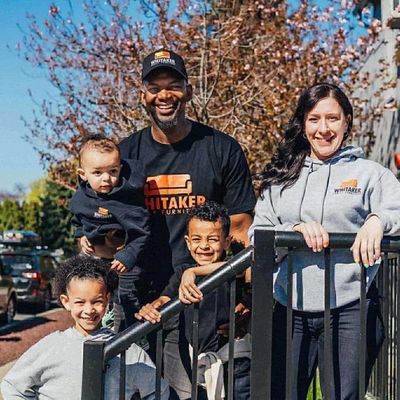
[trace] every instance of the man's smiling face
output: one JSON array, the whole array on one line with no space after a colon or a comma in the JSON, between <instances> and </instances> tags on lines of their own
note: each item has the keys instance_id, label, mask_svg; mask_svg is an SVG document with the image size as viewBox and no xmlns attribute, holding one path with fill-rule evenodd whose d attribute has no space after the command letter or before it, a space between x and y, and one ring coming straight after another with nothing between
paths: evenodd
<instances>
[{"instance_id":1,"label":"man's smiling face","mask_svg":"<svg viewBox=\"0 0 400 400\"><path fill-rule=\"evenodd\" d=\"M184 120L185 116L185 109L186 103L192 98L192 87L186 82L184 78L170 68L160 68L153 72L144 80L141 95L141 100L148 113L154 122L158 125L161 130L167 130L176 126L180 120Z\"/></svg>"}]
</instances>

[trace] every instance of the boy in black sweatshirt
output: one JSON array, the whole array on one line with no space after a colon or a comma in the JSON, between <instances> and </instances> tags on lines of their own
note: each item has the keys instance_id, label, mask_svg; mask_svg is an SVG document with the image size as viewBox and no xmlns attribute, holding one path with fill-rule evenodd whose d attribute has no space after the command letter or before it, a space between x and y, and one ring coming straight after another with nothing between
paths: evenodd
<instances>
[{"instance_id":1,"label":"boy in black sweatshirt","mask_svg":"<svg viewBox=\"0 0 400 400\"><path fill-rule=\"evenodd\" d=\"M213 272L222 265L231 242L231 238L229 234L230 226L230 220L226 208L212 201L209 201L190 210L187 222L187 233L185 238L187 246L196 265L184 265L178 268L159 298L152 302L143 306L135 316L140 320L145 320L155 323L160 321L161 315L159 311L160 307L178 295L181 301L186 304L199 303L199 354L203 353L218 352L227 342L227 337L221 334L220 327L229 322L229 313L230 301L229 284L225 283L212 292L203 297L202 293L198 288L196 284L198 277L205 276ZM238 400L250 399L250 391L249 373L250 365L250 354L242 353L239 358L235 358L235 371L234 398ZM184 320L180 319L180 328L184 330L187 342L191 343L192 333L192 307L184 310Z\"/></svg>"},{"instance_id":2,"label":"boy in black sweatshirt","mask_svg":"<svg viewBox=\"0 0 400 400\"><path fill-rule=\"evenodd\" d=\"M71 200L70 208L73 214L72 223L77 226L76 237L80 238L81 250L87 254L111 260L111 269L115 269L119 274L124 273L120 280L120 297L126 297L129 302L137 302L132 285L138 270L137 266L138 260L145 246L149 235L148 212L145 207L143 189L145 181L144 169L141 163L135 160L121 160L118 146L112 140L101 134L87 136L82 143L79 155L79 165L78 172L80 179L79 187ZM133 309L131 313L133 319Z\"/></svg>"}]
</instances>

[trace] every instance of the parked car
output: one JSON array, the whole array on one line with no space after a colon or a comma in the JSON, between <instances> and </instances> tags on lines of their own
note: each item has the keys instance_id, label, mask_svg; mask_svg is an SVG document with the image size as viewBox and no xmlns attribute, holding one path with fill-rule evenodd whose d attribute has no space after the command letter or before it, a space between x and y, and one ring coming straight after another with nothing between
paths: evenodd
<instances>
[{"instance_id":1,"label":"parked car","mask_svg":"<svg viewBox=\"0 0 400 400\"><path fill-rule=\"evenodd\" d=\"M36 233L32 231L26 230L5 230L0 236L0 242L3 244L14 245L12 244L23 245L33 247L41 244L41 240L40 236Z\"/></svg>"},{"instance_id":2,"label":"parked car","mask_svg":"<svg viewBox=\"0 0 400 400\"><path fill-rule=\"evenodd\" d=\"M17 292L14 285L13 279L11 275L11 268L3 264L0 259L0 321L3 323L11 323L15 315L17 307Z\"/></svg>"},{"instance_id":3,"label":"parked car","mask_svg":"<svg viewBox=\"0 0 400 400\"><path fill-rule=\"evenodd\" d=\"M56 269L58 264L48 251L34 248L30 249L13 247L3 250L0 254L0 259L6 267L11 268L12 279L16 288L18 304L29 304L39 307L44 310L48 310L51 305L51 301L54 297L54 278Z\"/></svg>"}]
</instances>

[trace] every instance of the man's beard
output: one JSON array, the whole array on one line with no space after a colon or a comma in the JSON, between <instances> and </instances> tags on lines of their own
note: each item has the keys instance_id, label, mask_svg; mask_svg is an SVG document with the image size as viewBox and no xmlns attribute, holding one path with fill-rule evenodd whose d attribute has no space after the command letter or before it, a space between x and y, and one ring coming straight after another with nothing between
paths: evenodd
<instances>
[{"instance_id":1,"label":"man's beard","mask_svg":"<svg viewBox=\"0 0 400 400\"><path fill-rule=\"evenodd\" d=\"M179 110L175 110L174 114L172 116L165 120L161 120L158 116L156 110L155 112L155 107L149 107L149 112L155 122L159 128L163 131L177 126L179 121L179 114L180 116Z\"/></svg>"}]
</instances>

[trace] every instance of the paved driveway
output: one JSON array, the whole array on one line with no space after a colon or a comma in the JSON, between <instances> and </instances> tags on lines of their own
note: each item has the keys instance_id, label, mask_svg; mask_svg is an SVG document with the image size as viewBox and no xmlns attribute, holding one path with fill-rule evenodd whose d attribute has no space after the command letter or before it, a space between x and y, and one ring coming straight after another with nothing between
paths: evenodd
<instances>
[{"instance_id":1,"label":"paved driveway","mask_svg":"<svg viewBox=\"0 0 400 400\"><path fill-rule=\"evenodd\" d=\"M58 308L36 315L29 315L21 321L17 321L10 325L0 327L0 381L13 365L20 355L43 337L56 330L64 330L74 324L67 311ZM1 396L0 394L0 400L3 400Z\"/></svg>"}]
</instances>

